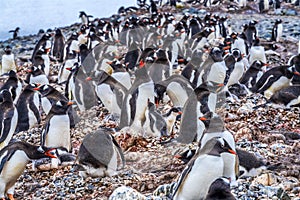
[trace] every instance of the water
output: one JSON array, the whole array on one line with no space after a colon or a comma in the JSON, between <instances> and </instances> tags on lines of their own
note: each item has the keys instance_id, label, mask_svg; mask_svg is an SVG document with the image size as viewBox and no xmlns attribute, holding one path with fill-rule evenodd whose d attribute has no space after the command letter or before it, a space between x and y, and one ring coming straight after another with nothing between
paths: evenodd
<instances>
[{"instance_id":1,"label":"water","mask_svg":"<svg viewBox=\"0 0 300 200\"><path fill-rule=\"evenodd\" d=\"M80 22L79 15L79 11L85 11L86 13L95 17L107 17L118 12L116 11L122 6L135 6L136 0L47 0L49 1L41 0L0 0L0 11L1 15L0 20L0 41L12 38L12 33L8 33L9 30L13 30L17 27L20 27L20 36L32 34L36 34L41 29L47 30L49 28L53 29L56 27L60 27L70 25L76 22Z\"/></svg>"}]
</instances>

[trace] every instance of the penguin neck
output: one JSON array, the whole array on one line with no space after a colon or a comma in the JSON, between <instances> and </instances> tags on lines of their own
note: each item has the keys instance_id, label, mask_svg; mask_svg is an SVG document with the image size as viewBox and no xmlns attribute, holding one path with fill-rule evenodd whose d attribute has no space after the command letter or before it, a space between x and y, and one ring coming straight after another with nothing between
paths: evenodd
<instances>
[{"instance_id":1,"label":"penguin neck","mask_svg":"<svg viewBox=\"0 0 300 200\"><path fill-rule=\"evenodd\" d=\"M14 143L11 147L15 148L17 150L23 151L27 156L29 160L38 159L46 157L48 157L43 154L43 153L37 151L38 148L39 147L28 143L22 142L18 142Z\"/></svg>"}]
</instances>

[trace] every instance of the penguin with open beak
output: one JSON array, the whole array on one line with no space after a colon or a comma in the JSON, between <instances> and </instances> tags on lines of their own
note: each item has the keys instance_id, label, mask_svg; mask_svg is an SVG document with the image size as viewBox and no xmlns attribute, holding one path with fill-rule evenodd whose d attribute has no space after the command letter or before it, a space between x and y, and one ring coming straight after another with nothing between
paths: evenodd
<instances>
[{"instance_id":1,"label":"penguin with open beak","mask_svg":"<svg viewBox=\"0 0 300 200\"><path fill-rule=\"evenodd\" d=\"M99 177L112 176L116 174L118 169L119 163L118 165L118 160L121 160L123 168L125 164L125 159L121 148L114 138L111 134L112 130L107 128L101 128L96 131L85 136L85 137L81 145L77 156L75 168L79 171L80 176L85 177L89 176L94 177Z\"/></svg>"},{"instance_id":2,"label":"penguin with open beak","mask_svg":"<svg viewBox=\"0 0 300 200\"><path fill-rule=\"evenodd\" d=\"M6 195L10 200L13 200L14 186L17 180L23 172L27 164L31 160L38 159L48 157L52 158L56 158L57 156L55 152L55 149L46 147L36 146L26 142L20 141L16 141L18 142L11 143L0 151L0 198L4 200Z\"/></svg>"},{"instance_id":3,"label":"penguin with open beak","mask_svg":"<svg viewBox=\"0 0 300 200\"><path fill-rule=\"evenodd\" d=\"M204 145L202 149L199 149L188 165L181 174L177 182L177 184L174 190L173 197L172 199L177 200L185 200L204 199L208 193L210 185L214 182L214 180L222 176L223 175L224 163L221 154L226 153L236 154L235 150L232 150L228 143L224 139L220 138L213 138ZM201 183L201 185L198 184Z\"/></svg>"}]
</instances>

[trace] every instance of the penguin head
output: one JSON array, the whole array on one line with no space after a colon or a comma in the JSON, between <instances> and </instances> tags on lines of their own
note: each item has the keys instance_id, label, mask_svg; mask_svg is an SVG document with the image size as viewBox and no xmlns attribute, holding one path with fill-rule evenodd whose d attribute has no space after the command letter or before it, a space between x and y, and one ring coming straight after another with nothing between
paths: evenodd
<instances>
[{"instance_id":1,"label":"penguin head","mask_svg":"<svg viewBox=\"0 0 300 200\"><path fill-rule=\"evenodd\" d=\"M236 62L240 62L238 61L242 60L243 57L240 50L236 48L232 50L232 54Z\"/></svg>"},{"instance_id":2,"label":"penguin head","mask_svg":"<svg viewBox=\"0 0 300 200\"><path fill-rule=\"evenodd\" d=\"M55 148L50 148L43 146L39 146L36 150L35 152L30 152L33 154L27 156L32 159L34 158L38 158L41 157L39 158L47 157L54 158L58 158L57 151Z\"/></svg>"},{"instance_id":3,"label":"penguin head","mask_svg":"<svg viewBox=\"0 0 300 200\"><path fill-rule=\"evenodd\" d=\"M12 50L11 46L7 45L4 49L5 54L10 55L12 51Z\"/></svg>"},{"instance_id":4,"label":"penguin head","mask_svg":"<svg viewBox=\"0 0 300 200\"><path fill-rule=\"evenodd\" d=\"M62 34L62 33L61 29L57 28L55 31L55 35L57 36L61 36Z\"/></svg>"},{"instance_id":5,"label":"penguin head","mask_svg":"<svg viewBox=\"0 0 300 200\"><path fill-rule=\"evenodd\" d=\"M221 196L221 194L225 195L227 193L232 195L230 189L230 180L226 177L220 177L222 178L217 178L216 180L212 182L209 188L208 195L209 195L213 196L215 193L215 197L217 196Z\"/></svg>"},{"instance_id":6,"label":"penguin head","mask_svg":"<svg viewBox=\"0 0 300 200\"><path fill-rule=\"evenodd\" d=\"M216 137L211 139L203 146L202 150L203 149L207 154L211 155L220 156L220 154L224 153L228 153L236 155L236 153L230 146L227 141L220 137Z\"/></svg>"},{"instance_id":7,"label":"penguin head","mask_svg":"<svg viewBox=\"0 0 300 200\"><path fill-rule=\"evenodd\" d=\"M39 91L40 90L39 85L40 84L33 83L26 85L24 88L24 90L35 91Z\"/></svg>"},{"instance_id":8,"label":"penguin head","mask_svg":"<svg viewBox=\"0 0 300 200\"><path fill-rule=\"evenodd\" d=\"M281 19L276 19L275 24L279 24L283 22L282 21Z\"/></svg>"},{"instance_id":9,"label":"penguin head","mask_svg":"<svg viewBox=\"0 0 300 200\"><path fill-rule=\"evenodd\" d=\"M0 96L0 101L1 103L6 102L13 102L12 95L10 91L6 89L2 90L1 89Z\"/></svg>"},{"instance_id":10,"label":"penguin head","mask_svg":"<svg viewBox=\"0 0 300 200\"><path fill-rule=\"evenodd\" d=\"M69 101L60 100L52 104L51 111L49 111L55 114L65 114L67 111L69 107L69 106L73 105L73 102Z\"/></svg>"},{"instance_id":11,"label":"penguin head","mask_svg":"<svg viewBox=\"0 0 300 200\"><path fill-rule=\"evenodd\" d=\"M39 91L42 95L43 97L51 93L54 89L53 87L47 84L40 86L39 89L40 87Z\"/></svg>"},{"instance_id":12,"label":"penguin head","mask_svg":"<svg viewBox=\"0 0 300 200\"><path fill-rule=\"evenodd\" d=\"M87 16L87 15L84 11L80 11L79 14L79 18L84 17L82 16Z\"/></svg>"},{"instance_id":13,"label":"penguin head","mask_svg":"<svg viewBox=\"0 0 300 200\"><path fill-rule=\"evenodd\" d=\"M217 47L215 47L211 49L210 54L210 55L215 62L219 62L223 61L223 58L222 54L223 56L223 51L219 48Z\"/></svg>"},{"instance_id":14,"label":"penguin head","mask_svg":"<svg viewBox=\"0 0 300 200\"><path fill-rule=\"evenodd\" d=\"M9 78L18 79L17 73L13 70L10 70L8 74L9 76Z\"/></svg>"},{"instance_id":15,"label":"penguin head","mask_svg":"<svg viewBox=\"0 0 300 200\"><path fill-rule=\"evenodd\" d=\"M267 65L266 64L258 60L255 60L250 67L251 68L258 70L261 70L263 66Z\"/></svg>"}]
</instances>

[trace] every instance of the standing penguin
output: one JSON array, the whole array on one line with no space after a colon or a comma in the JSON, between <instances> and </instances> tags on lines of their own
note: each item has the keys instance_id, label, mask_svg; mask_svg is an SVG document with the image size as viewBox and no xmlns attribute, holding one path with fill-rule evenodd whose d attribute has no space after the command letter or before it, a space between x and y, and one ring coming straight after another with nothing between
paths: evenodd
<instances>
[{"instance_id":1,"label":"standing penguin","mask_svg":"<svg viewBox=\"0 0 300 200\"><path fill-rule=\"evenodd\" d=\"M81 21L83 25L88 25L89 23L89 18L94 17L91 15L87 15L84 11L80 11L79 14L79 18L81 18Z\"/></svg>"},{"instance_id":2,"label":"standing penguin","mask_svg":"<svg viewBox=\"0 0 300 200\"><path fill-rule=\"evenodd\" d=\"M9 77L6 81L2 86L0 90L1 91L5 89L9 91L10 92L13 99L15 103L16 103L22 90L23 81L19 78L18 77L15 71L12 70L8 73Z\"/></svg>"},{"instance_id":3,"label":"standing penguin","mask_svg":"<svg viewBox=\"0 0 300 200\"><path fill-rule=\"evenodd\" d=\"M275 23L272 29L272 36L271 40L274 41L279 42L282 36L283 30L282 20L280 19L276 19Z\"/></svg>"},{"instance_id":4,"label":"standing penguin","mask_svg":"<svg viewBox=\"0 0 300 200\"><path fill-rule=\"evenodd\" d=\"M51 34L49 33L45 33L38 42L35 47L32 54L32 59L33 61L38 51L42 49L46 52L49 52L51 49L51 40L50 42Z\"/></svg>"},{"instance_id":5,"label":"standing penguin","mask_svg":"<svg viewBox=\"0 0 300 200\"><path fill-rule=\"evenodd\" d=\"M43 85L39 87L39 91L41 94L41 104L42 108L46 115L48 115L53 105L54 104L58 101L66 101L67 103L68 99L66 97L53 87L50 85ZM75 125L75 120L74 118L75 112L72 107L71 105L68 110L68 114L70 119L70 126L72 129Z\"/></svg>"},{"instance_id":6,"label":"standing penguin","mask_svg":"<svg viewBox=\"0 0 300 200\"><path fill-rule=\"evenodd\" d=\"M12 50L10 46L6 46L4 50L5 55L4 53L2 56L2 65L1 72L0 76L1 75L8 72L12 70L16 72L17 71L15 62L14 55L12 52Z\"/></svg>"},{"instance_id":7,"label":"standing penguin","mask_svg":"<svg viewBox=\"0 0 300 200\"><path fill-rule=\"evenodd\" d=\"M39 111L39 104L40 102L38 93L35 92L39 90L38 85L34 84L27 84L23 89L20 95L16 105L18 112L18 124L16 130L16 132L25 131L31 128L35 125L40 123L41 119Z\"/></svg>"},{"instance_id":8,"label":"standing penguin","mask_svg":"<svg viewBox=\"0 0 300 200\"><path fill-rule=\"evenodd\" d=\"M259 38L256 38L253 43L253 44L250 49L249 54L249 64L252 65L255 60L258 60L264 63L267 63L266 55L265 53L265 49L264 47L260 45L260 41Z\"/></svg>"},{"instance_id":9,"label":"standing penguin","mask_svg":"<svg viewBox=\"0 0 300 200\"><path fill-rule=\"evenodd\" d=\"M7 90L2 90L0 93L1 99L2 97L2 101L0 104L0 151L4 146L8 145L8 144L12 137L17 125L18 117L18 113L16 108L14 105L12 97L9 91Z\"/></svg>"},{"instance_id":10,"label":"standing penguin","mask_svg":"<svg viewBox=\"0 0 300 200\"><path fill-rule=\"evenodd\" d=\"M54 37L54 41L52 51L52 55L57 59L60 61L62 61L64 48L65 40L65 39L62 33L61 29L57 28L59 29L56 29Z\"/></svg>"},{"instance_id":11,"label":"standing penguin","mask_svg":"<svg viewBox=\"0 0 300 200\"><path fill-rule=\"evenodd\" d=\"M128 89L130 88L132 84L131 83L131 79L130 75L126 69L125 70L125 65L120 62L119 60L112 61L114 62L109 63L113 69L113 73L110 75L118 81L124 86Z\"/></svg>"},{"instance_id":12,"label":"standing penguin","mask_svg":"<svg viewBox=\"0 0 300 200\"><path fill-rule=\"evenodd\" d=\"M155 97L154 88L154 84L149 76L145 67L141 65L141 68L135 71L135 80L125 96L124 101L122 105L120 123L119 127L122 128L129 126L137 132L142 132L143 130L142 126L145 120L145 112L147 108L148 104L148 100L154 103L154 95Z\"/></svg>"},{"instance_id":13,"label":"standing penguin","mask_svg":"<svg viewBox=\"0 0 300 200\"><path fill-rule=\"evenodd\" d=\"M33 66L41 66L41 70L44 72L47 77L49 77L50 71L50 61L49 52L44 49L39 49L41 50L38 50L32 62L33 64Z\"/></svg>"},{"instance_id":14,"label":"standing penguin","mask_svg":"<svg viewBox=\"0 0 300 200\"><path fill-rule=\"evenodd\" d=\"M259 0L259 11L260 13L267 12L269 9L269 0Z\"/></svg>"},{"instance_id":15,"label":"standing penguin","mask_svg":"<svg viewBox=\"0 0 300 200\"><path fill-rule=\"evenodd\" d=\"M182 173L177 182L176 188L174 189L173 198L171 199L178 200L184 199L187 200L201 199L205 198L208 193L210 185L212 184L215 179L221 177L223 173L224 163L221 154L227 152L225 153L237 154L233 151L225 140L221 138L213 138L207 142L203 148L198 151L189 163ZM199 187L199 182L201 182L201 187Z\"/></svg>"},{"instance_id":16,"label":"standing penguin","mask_svg":"<svg viewBox=\"0 0 300 200\"><path fill-rule=\"evenodd\" d=\"M119 164L118 163L118 159L120 158L124 168L125 163L125 159L122 150L119 145L111 134L112 130L105 128L101 128L96 131L85 136L79 150L77 158L75 164L76 162L79 172L80 176L85 177L89 176L94 177L100 177L111 176L115 175L118 169Z\"/></svg>"},{"instance_id":17,"label":"standing penguin","mask_svg":"<svg viewBox=\"0 0 300 200\"><path fill-rule=\"evenodd\" d=\"M13 39L17 39L18 37L19 32L20 28L18 27L16 27L15 30L10 30L9 33L11 33L12 31L13 35Z\"/></svg>"},{"instance_id":18,"label":"standing penguin","mask_svg":"<svg viewBox=\"0 0 300 200\"><path fill-rule=\"evenodd\" d=\"M52 147L62 147L67 149L67 151L70 151L71 147L70 130L70 119L68 113L69 106L73 104L72 102L62 101L57 101L57 102L53 104L51 109L45 120L46 121L41 134L41 146ZM57 160L53 160L54 168L57 168L58 166Z\"/></svg>"},{"instance_id":19,"label":"standing penguin","mask_svg":"<svg viewBox=\"0 0 300 200\"><path fill-rule=\"evenodd\" d=\"M37 146L24 142L19 141L10 144L4 148L0 152L0 198L4 200L6 195L10 200L14 199L13 195L14 193L14 185L25 169L27 163L31 160L43 158L48 157L52 158L56 158L55 149L51 148L41 147Z\"/></svg>"},{"instance_id":20,"label":"standing penguin","mask_svg":"<svg viewBox=\"0 0 300 200\"><path fill-rule=\"evenodd\" d=\"M144 125L143 123L144 132L145 130L144 137L153 137L158 138L162 136L166 136L170 133L167 132L167 126L166 122L161 114L156 110L156 106L152 102L148 101L148 106L145 113L145 117L146 119Z\"/></svg>"},{"instance_id":21,"label":"standing penguin","mask_svg":"<svg viewBox=\"0 0 300 200\"><path fill-rule=\"evenodd\" d=\"M230 187L230 182L228 179L228 178L223 177L217 179L210 185L208 193L204 200L237 200L231 192Z\"/></svg>"},{"instance_id":22,"label":"standing penguin","mask_svg":"<svg viewBox=\"0 0 300 200\"><path fill-rule=\"evenodd\" d=\"M240 83L245 85L249 89L253 87L262 75L263 68L265 65L266 64L258 60L255 60L247 70L243 76L240 80Z\"/></svg>"}]
</instances>

